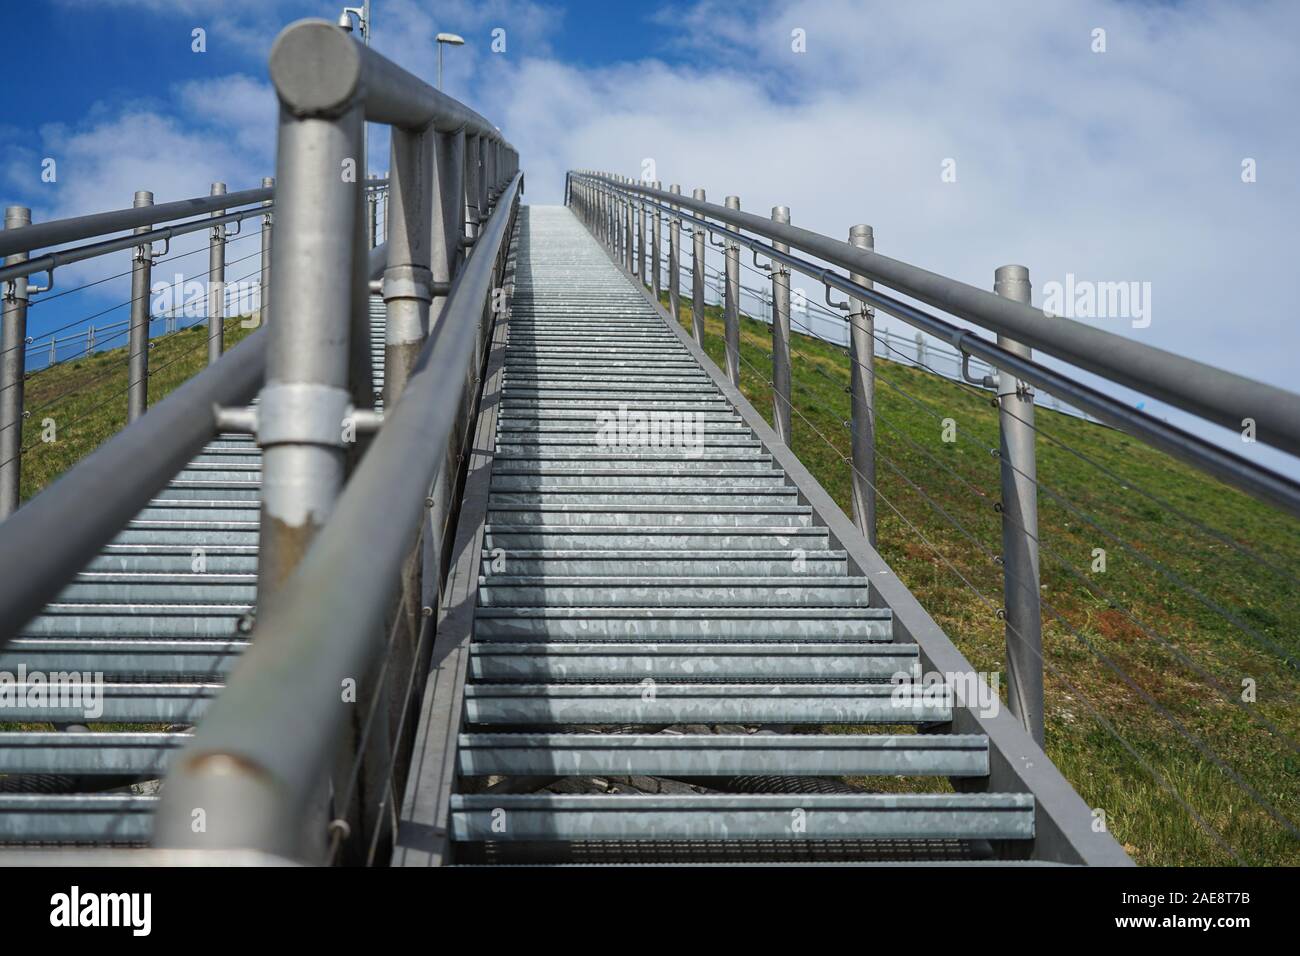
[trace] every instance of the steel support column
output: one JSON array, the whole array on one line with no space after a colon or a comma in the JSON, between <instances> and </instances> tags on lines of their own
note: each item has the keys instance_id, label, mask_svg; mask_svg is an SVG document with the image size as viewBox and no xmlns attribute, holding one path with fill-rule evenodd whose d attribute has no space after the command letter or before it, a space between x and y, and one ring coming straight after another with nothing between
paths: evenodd
<instances>
[{"instance_id":1,"label":"steel support column","mask_svg":"<svg viewBox=\"0 0 1300 956\"><path fill-rule=\"evenodd\" d=\"M208 363L212 364L219 359L224 350L225 282L225 251L226 237L224 224L211 227L207 303L208 321ZM226 183L212 183L210 193L213 197L227 195ZM214 219L222 214L222 210L217 210L210 214Z\"/></svg>"},{"instance_id":2,"label":"steel support column","mask_svg":"<svg viewBox=\"0 0 1300 956\"><path fill-rule=\"evenodd\" d=\"M4 283L2 353L0 357L0 519L6 518L17 509L20 497L22 452L25 362L29 285L27 277L17 277ZM5 208L5 231L28 227L31 223L30 208L15 205ZM3 262L8 265L26 262L29 256L25 251L8 255Z\"/></svg>"},{"instance_id":3,"label":"steel support column","mask_svg":"<svg viewBox=\"0 0 1300 956\"><path fill-rule=\"evenodd\" d=\"M1009 372L999 371L998 380L1001 468L1002 552L1009 709L1039 746L1044 740L1042 640L1033 392ZM1031 287L1027 267L1008 265L996 269L994 291L999 295L1028 305L1031 300ZM998 346L1027 359L1031 357L1031 348L999 334Z\"/></svg>"},{"instance_id":4,"label":"steel support column","mask_svg":"<svg viewBox=\"0 0 1300 956\"><path fill-rule=\"evenodd\" d=\"M725 337L725 358L726 372L733 385L740 385L740 360L739 349L740 335L739 320L740 306L739 245L728 240L725 245L725 294L724 315ZM739 210L740 206L739 196L727 196L724 201L727 208ZM727 231L734 232L734 228L728 227Z\"/></svg>"},{"instance_id":5,"label":"steel support column","mask_svg":"<svg viewBox=\"0 0 1300 956\"><path fill-rule=\"evenodd\" d=\"M790 272L788 267L782 263L774 261L772 265L772 385L775 428L782 442L789 446L792 440L791 429L790 308ZM787 224L791 221L788 207L778 206L773 208L771 218L776 223ZM778 252L789 252L788 244L773 241L772 245Z\"/></svg>"},{"instance_id":6,"label":"steel support column","mask_svg":"<svg viewBox=\"0 0 1300 956\"><path fill-rule=\"evenodd\" d=\"M876 548L876 496L874 390L874 310L865 302L856 298L851 300L851 309L849 314L850 330L851 414L853 472L851 476L853 499L853 516L858 528L872 546ZM874 249L873 228L869 225L861 224L851 227L848 242L857 248ZM873 287L872 281L864 275L853 272L849 278L869 289Z\"/></svg>"},{"instance_id":7,"label":"steel support column","mask_svg":"<svg viewBox=\"0 0 1300 956\"><path fill-rule=\"evenodd\" d=\"M695 340L703 349L705 330L704 310L705 246L705 232L699 225L692 226L693 247L692 284L692 327ZM702 201L706 199L705 189L695 188L692 195L694 199Z\"/></svg>"},{"instance_id":8,"label":"steel support column","mask_svg":"<svg viewBox=\"0 0 1300 956\"><path fill-rule=\"evenodd\" d=\"M152 266L152 245L147 243L135 248L132 259L132 290L128 339L128 425L145 413L147 406L151 270ZM152 192L142 190L135 193L133 207L152 206L154 197ZM142 226L134 230L137 234L150 232L150 227Z\"/></svg>"}]
</instances>

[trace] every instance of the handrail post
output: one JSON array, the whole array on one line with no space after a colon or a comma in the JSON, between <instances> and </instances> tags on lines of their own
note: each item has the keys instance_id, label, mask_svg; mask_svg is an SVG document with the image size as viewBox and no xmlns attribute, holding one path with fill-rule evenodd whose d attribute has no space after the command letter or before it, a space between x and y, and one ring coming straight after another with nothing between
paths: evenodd
<instances>
[{"instance_id":1,"label":"handrail post","mask_svg":"<svg viewBox=\"0 0 1300 956\"><path fill-rule=\"evenodd\" d=\"M1002 548L1009 707L1038 745L1044 744L1044 705L1036 466L1033 393L1011 373L999 370L998 398L1001 444ZM1028 305L1031 300L1031 286L1026 266L1005 265L996 269L994 291L999 295ZM997 345L1027 359L1031 357L1031 348L999 334Z\"/></svg>"},{"instance_id":2,"label":"handrail post","mask_svg":"<svg viewBox=\"0 0 1300 956\"><path fill-rule=\"evenodd\" d=\"M261 243L261 269L259 295L259 325L265 325L269 319L270 309L271 260L274 222L274 212L268 211L262 216ZM273 188L275 184L274 177L264 177L261 181L263 188ZM267 207L272 206L272 200L267 200L262 204Z\"/></svg>"},{"instance_id":3,"label":"handrail post","mask_svg":"<svg viewBox=\"0 0 1300 956\"><path fill-rule=\"evenodd\" d=\"M642 285L647 285L646 278L647 258L647 241L648 237L647 220L648 210L645 201L638 200L636 204L637 208L637 239L636 258L634 270L634 274L638 276Z\"/></svg>"},{"instance_id":4,"label":"handrail post","mask_svg":"<svg viewBox=\"0 0 1300 956\"><path fill-rule=\"evenodd\" d=\"M150 243L134 248L132 262L132 293L128 342L128 424L135 421L145 413L147 407L149 330L152 251ZM134 194L133 207L153 206L153 192L142 190ZM150 226L136 227L135 234L150 232Z\"/></svg>"},{"instance_id":5,"label":"handrail post","mask_svg":"<svg viewBox=\"0 0 1300 956\"><path fill-rule=\"evenodd\" d=\"M661 212L657 206L652 210L651 229L651 248L650 252L651 270L651 285L654 298L658 303L661 292L661 271L660 259L661 241ZM656 189L662 189L661 181L655 181L652 186Z\"/></svg>"},{"instance_id":6,"label":"handrail post","mask_svg":"<svg viewBox=\"0 0 1300 956\"><path fill-rule=\"evenodd\" d=\"M367 214L367 236L368 248L374 249L378 243L378 191L369 187L366 192ZM373 181L378 178L377 174L370 172L367 176L368 185L372 185Z\"/></svg>"},{"instance_id":7,"label":"handrail post","mask_svg":"<svg viewBox=\"0 0 1300 956\"><path fill-rule=\"evenodd\" d=\"M0 521L17 510L21 489L21 465L28 298L28 281L26 277L17 277L4 283L2 345L4 354L0 358ZM31 210L27 207L14 205L5 208L5 230L23 228L31 225ZM4 265L18 264L29 260L26 251L6 256Z\"/></svg>"},{"instance_id":8,"label":"handrail post","mask_svg":"<svg viewBox=\"0 0 1300 956\"><path fill-rule=\"evenodd\" d=\"M462 444L465 436L465 417L473 411L474 387L479 375L477 364L483 341L481 331L476 339L474 367L466 371L463 394L448 437L446 453L429 493L433 505L427 511L426 555L428 562L426 575L432 580L426 584L430 596L435 596L442 583L442 572L449 544L444 533L455 504L454 495ZM463 155L465 144L463 134L437 136L435 143L437 166L434 200L439 206L432 220L434 231L432 265L434 283L447 287L454 276L458 255L451 242L452 228L449 218L457 196L466 189L466 184L457 177L456 168L464 169ZM428 332L437 327L447 300L446 294L435 295L428 317ZM481 232L484 218L477 225Z\"/></svg>"},{"instance_id":9,"label":"handrail post","mask_svg":"<svg viewBox=\"0 0 1300 956\"><path fill-rule=\"evenodd\" d=\"M478 204L478 167L477 162L479 137L475 135L467 135L465 140L464 161L464 191L465 195L464 232L466 238L471 241L478 235L480 218Z\"/></svg>"},{"instance_id":10,"label":"handrail post","mask_svg":"<svg viewBox=\"0 0 1300 956\"><path fill-rule=\"evenodd\" d=\"M680 273L681 251L681 221L678 214L680 207L673 205L673 212L669 221L669 273L668 277L669 291L669 308L675 325L680 323ZM680 195L681 189L680 184L670 184L669 192Z\"/></svg>"},{"instance_id":11,"label":"handrail post","mask_svg":"<svg viewBox=\"0 0 1300 956\"><path fill-rule=\"evenodd\" d=\"M225 243L225 225L217 225L211 229L207 303L208 319L208 364L213 364L220 358L224 350ZM210 192L212 196L226 195L226 183L217 182L212 184ZM215 218L223 214L221 210L214 210L210 217Z\"/></svg>"},{"instance_id":12,"label":"handrail post","mask_svg":"<svg viewBox=\"0 0 1300 956\"><path fill-rule=\"evenodd\" d=\"M387 258L382 287L386 318L383 400L386 408L392 408L401 396L410 370L421 349L428 330L432 290L431 253L429 239L434 228L431 171L434 163L433 132L417 133L394 127L391 131L390 187L393 194L389 207L396 220L388 229Z\"/></svg>"},{"instance_id":13,"label":"handrail post","mask_svg":"<svg viewBox=\"0 0 1300 956\"><path fill-rule=\"evenodd\" d=\"M790 270L784 265L773 260L772 267L772 378L774 421L778 435L784 444L790 446L792 438L791 433L790 307ZM781 224L790 224L790 213L788 207L777 206L772 209L771 219ZM788 244L773 240L773 248L781 252L789 252Z\"/></svg>"},{"instance_id":14,"label":"handrail post","mask_svg":"<svg viewBox=\"0 0 1300 956\"><path fill-rule=\"evenodd\" d=\"M692 227L693 245L692 288L692 327L696 343L703 349L705 332L704 305L705 239L705 230L697 224ZM702 188L695 188L692 194L693 198L700 201L705 201L707 192Z\"/></svg>"},{"instance_id":15,"label":"handrail post","mask_svg":"<svg viewBox=\"0 0 1300 956\"><path fill-rule=\"evenodd\" d=\"M740 359L739 355L740 335L739 315L740 311L740 245L733 241L727 241L725 251L725 298L724 311L726 372L731 383L738 387L740 382ZM738 196L726 196L725 201L726 208L740 210L740 201ZM733 227L728 227L726 231L737 232Z\"/></svg>"},{"instance_id":16,"label":"handrail post","mask_svg":"<svg viewBox=\"0 0 1300 956\"><path fill-rule=\"evenodd\" d=\"M634 269L635 246L634 235L634 229L635 207L630 194L625 194L623 201L624 229L624 267L630 273L635 274ZM630 177L622 177L623 183L631 183Z\"/></svg>"},{"instance_id":17,"label":"handrail post","mask_svg":"<svg viewBox=\"0 0 1300 956\"><path fill-rule=\"evenodd\" d=\"M854 298L849 316L850 328L851 416L853 473L851 483L853 494L853 515L859 530L874 549L877 543L874 391L874 312L865 301ZM861 224L850 227L849 243L857 248L874 249L873 229L870 225ZM872 281L863 274L850 273L851 281L870 289L874 287Z\"/></svg>"},{"instance_id":18,"label":"handrail post","mask_svg":"<svg viewBox=\"0 0 1300 956\"><path fill-rule=\"evenodd\" d=\"M281 305L269 333L266 383L262 389L259 413L259 443L264 451L258 587L258 614L264 614L329 516L342 486L345 456L343 424L351 404L349 380L354 238L360 226L355 191L363 186L343 180L339 172L347 161L360 155L362 111L354 105L336 118L296 117L287 110L281 112L277 158L277 217L280 223L276 269L272 275L272 299Z\"/></svg>"}]
</instances>

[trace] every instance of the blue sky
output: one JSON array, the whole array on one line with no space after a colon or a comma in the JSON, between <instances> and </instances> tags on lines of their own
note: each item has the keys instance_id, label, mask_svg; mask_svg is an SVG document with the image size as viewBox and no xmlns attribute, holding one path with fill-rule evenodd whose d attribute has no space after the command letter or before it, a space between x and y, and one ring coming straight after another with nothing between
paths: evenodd
<instances>
[{"instance_id":1,"label":"blue sky","mask_svg":"<svg viewBox=\"0 0 1300 956\"><path fill-rule=\"evenodd\" d=\"M531 202L557 202L566 167L599 167L637 176L648 160L661 180L738 196L747 210L789 205L796 223L838 236L856 221L874 225L879 251L987 288L998 264L1028 264L1038 304L1048 281L1150 282L1154 310L1148 326L1111 318L1085 319L1112 331L1293 389L1300 342L1291 287L1300 212L1300 133L1293 119L1300 72L1293 39L1300 34L1300 5L1283 0L1140 3L1117 0L930 0L914 3L867 0L685 0L674 4L505 0L374 0L376 48L432 81L434 32L459 31L469 44L448 54L445 87L497 123L522 152ZM275 104L264 69L269 44L280 27L301 16L335 17L343 4L310 0L47 0L26 4L22 36L0 68L25 105L0 120L0 198L33 206L37 220L127 206L135 189L153 188L160 202L205 193L213 179L248 188L273 169ZM123 279L32 308L35 333L128 298ZM123 270L116 260L66 269L61 288ZM505 54L487 49L495 26L508 31ZM40 182L40 162L58 160L58 182ZM190 52L193 28L207 30L207 53ZM381 169L387 139L376 129L371 148ZM805 53L791 49L795 28L807 35ZM1241 163L1256 165L1256 182L1242 182ZM1106 49L1094 50L1098 28L1105 30ZM956 181L940 178L950 160Z\"/></svg>"}]
</instances>

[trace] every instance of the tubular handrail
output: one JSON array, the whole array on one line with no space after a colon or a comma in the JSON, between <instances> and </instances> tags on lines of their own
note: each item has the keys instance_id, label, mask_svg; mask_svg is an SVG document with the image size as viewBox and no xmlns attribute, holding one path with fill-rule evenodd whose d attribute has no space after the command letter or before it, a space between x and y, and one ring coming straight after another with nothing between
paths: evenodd
<instances>
[{"instance_id":1,"label":"tubular handrail","mask_svg":"<svg viewBox=\"0 0 1300 956\"><path fill-rule=\"evenodd\" d=\"M1082 410L1266 502L1300 517L1300 483L1071 379L1068 375L1004 348L940 318L777 247L735 233L732 240L877 307L927 333L953 344L961 353L975 356L1063 399ZM886 259L866 250L804 230L794 230L789 226L697 200L685 201L681 195L622 183L604 176L575 173L574 177L619 191L628 190L652 196L664 211L703 228L708 223L671 206L695 208L701 215L712 216L863 274L871 274L867 266L853 257L866 254ZM1065 323L1105 338L1107 351L1090 370L1126 385L1131 382L1098 370L1110 356L1123 349L1142 349L1180 368L1192 380L1200 369L1233 379L1238 393L1250 392L1255 402L1300 405L1300 396L1195 362L1067 319L1049 318L1041 311L940 276L887 260L903 269L919 272L935 280L1028 312L1049 327ZM882 283L913 297L929 300L912 287L885 278ZM1007 335L990 321L940 305L946 310ZM1272 443L1291 452L1274 427ZM1259 418L1255 416L1260 440L1265 440ZM1223 413L1207 419L1224 424ZM1064 357L1061 352L1045 347L1046 352ZM1132 385L1140 391L1152 393L1150 388ZM1179 405L1199 415L1193 407ZM1285 423L1294 430L1295 420Z\"/></svg>"},{"instance_id":2,"label":"tubular handrail","mask_svg":"<svg viewBox=\"0 0 1300 956\"><path fill-rule=\"evenodd\" d=\"M1257 440L1300 456L1300 395L1063 317L1049 316L1043 311L953 279L814 232L733 209L597 173L575 172L574 176L618 192L655 198L664 204L690 210L791 247L895 289L901 293L1110 380L1166 402L1216 424L1239 432L1244 418L1255 419Z\"/></svg>"},{"instance_id":3,"label":"tubular handrail","mask_svg":"<svg viewBox=\"0 0 1300 956\"><path fill-rule=\"evenodd\" d=\"M155 842L162 846L275 848L289 856L300 856L301 818L335 755L337 737L353 710L339 699L340 682L365 676L378 650L372 638L374 622L383 619L423 515L425 497L441 464L478 331L477 321L491 298L494 268L510 232L523 174L515 173L480 234L473 254L453 282L448 300L413 369L399 403L385 413L384 423L305 557L258 625L254 641L169 775L158 817ZM190 825L192 807L209 807L207 833L195 834Z\"/></svg>"},{"instance_id":4,"label":"tubular handrail","mask_svg":"<svg viewBox=\"0 0 1300 956\"><path fill-rule=\"evenodd\" d=\"M510 147L496 126L474 111L432 87L368 47L362 45L327 21L307 18L291 24L277 37L270 55L270 75L284 105L299 116L337 117L353 106L363 105L367 121L418 131L432 126L433 131L445 133L461 131Z\"/></svg>"},{"instance_id":5,"label":"tubular handrail","mask_svg":"<svg viewBox=\"0 0 1300 956\"><path fill-rule=\"evenodd\" d=\"M123 429L0 524L0 646L4 645L80 571L216 433L214 407L248 402L263 380L267 340L265 330L258 330L164 399L145 416Z\"/></svg>"},{"instance_id":6,"label":"tubular handrail","mask_svg":"<svg viewBox=\"0 0 1300 956\"><path fill-rule=\"evenodd\" d=\"M138 228L273 200L275 195L274 186L218 195L197 197L167 203L128 208L32 224L19 229L0 231L0 257L21 253ZM146 239L143 235L132 235L129 242L99 251L95 255L140 244ZM379 190L387 187L388 179L366 180L367 190ZM249 216L266 212L268 207L260 205L257 210L247 210ZM218 219L203 219L205 226L218 225ZM75 259L65 258L60 260L60 264L92 257L88 255ZM0 278L8 279L13 277L7 268ZM58 255L62 256L74 250L60 250Z\"/></svg>"}]
</instances>

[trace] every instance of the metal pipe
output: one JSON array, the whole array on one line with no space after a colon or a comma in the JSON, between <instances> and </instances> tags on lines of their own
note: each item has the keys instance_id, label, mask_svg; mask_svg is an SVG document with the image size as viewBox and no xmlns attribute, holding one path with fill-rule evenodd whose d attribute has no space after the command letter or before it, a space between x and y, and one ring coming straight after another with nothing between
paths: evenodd
<instances>
[{"instance_id":1,"label":"metal pipe","mask_svg":"<svg viewBox=\"0 0 1300 956\"><path fill-rule=\"evenodd\" d=\"M395 127L391 132L390 187L390 209L395 218L388 230L388 255L383 284L386 319L384 394L384 408L393 408L405 387L407 371L419 353L428 330L432 283L430 238L433 232L434 132L413 133Z\"/></svg>"},{"instance_id":2,"label":"metal pipe","mask_svg":"<svg viewBox=\"0 0 1300 956\"><path fill-rule=\"evenodd\" d=\"M273 608L261 609L255 637L224 691L207 712L191 743L172 764L156 820L155 843L160 846L221 847L274 846L295 857L303 854L302 814L333 758L339 733L353 711L338 701L340 681L368 670L376 653L370 638L372 623L385 613L422 514L424 493L438 465L450 431L451 415L429 414L429 409L448 409L460 397L460 373L472 354L476 318L490 292L497 251L507 235L520 180L518 173L503 195L499 212L486 223L480 245L458 277L446 309L442 335L431 336L408 382L406 399L386 413L384 425L338 503L336 512ZM198 805L207 808L207 833L193 833L190 811ZM309 728L309 733L265 733L267 727ZM371 544L363 550L355 545L363 538Z\"/></svg>"},{"instance_id":3,"label":"metal pipe","mask_svg":"<svg viewBox=\"0 0 1300 956\"><path fill-rule=\"evenodd\" d=\"M147 415L121 430L0 525L0 646L13 637L60 592L73 577L199 452L215 433L214 408L248 403L262 379L266 361L267 335L260 330L239 343L215 365L205 369L158 403ZM67 515L78 514L78 521L68 524ZM63 533L50 535L53 527L63 528Z\"/></svg>"},{"instance_id":4,"label":"metal pipe","mask_svg":"<svg viewBox=\"0 0 1300 956\"><path fill-rule=\"evenodd\" d=\"M269 320L270 310L269 298L271 279L271 262L273 238L274 213L270 211L273 204L269 199L263 205L267 211L263 215L261 235L261 270L259 290L259 325L263 325ZM274 177L262 178L262 185L266 188L274 188Z\"/></svg>"},{"instance_id":5,"label":"metal pipe","mask_svg":"<svg viewBox=\"0 0 1300 956\"><path fill-rule=\"evenodd\" d=\"M210 267L208 277L207 309L208 313L208 363L213 364L220 358L224 349L225 277L225 225L215 225L210 234ZM226 195L226 184L219 182L211 185L211 196Z\"/></svg>"},{"instance_id":6,"label":"metal pipe","mask_svg":"<svg viewBox=\"0 0 1300 956\"><path fill-rule=\"evenodd\" d=\"M0 358L0 520L9 518L18 508L21 488L24 389L28 299L28 282L26 277L16 277L6 282L3 294L3 324L0 338L3 354ZM31 213L28 207L13 205L5 209L5 237L11 231L31 229ZM27 261L27 252L14 252L6 255L5 264L13 264Z\"/></svg>"},{"instance_id":7,"label":"metal pipe","mask_svg":"<svg viewBox=\"0 0 1300 956\"><path fill-rule=\"evenodd\" d=\"M647 257L646 243L647 233L647 224L645 203L635 203L636 231L636 245L632 274L638 277L643 286L645 283L645 261Z\"/></svg>"},{"instance_id":8,"label":"metal pipe","mask_svg":"<svg viewBox=\"0 0 1300 956\"><path fill-rule=\"evenodd\" d=\"M276 37L270 54L269 71L281 101L300 116L338 114L340 106L363 105L366 120L416 131L432 126L437 132L454 132L461 129L491 141L505 142L497 128L479 114L436 89L373 50L356 42L335 24L319 19L303 19L289 25Z\"/></svg>"},{"instance_id":9,"label":"metal pipe","mask_svg":"<svg viewBox=\"0 0 1300 956\"><path fill-rule=\"evenodd\" d=\"M656 208L653 214L651 234L651 249L650 254L652 291L656 300L659 300L661 293L661 275L662 271L660 263L661 237L661 212ZM657 180L653 185L657 190L663 185Z\"/></svg>"},{"instance_id":10,"label":"metal pipe","mask_svg":"<svg viewBox=\"0 0 1300 956\"><path fill-rule=\"evenodd\" d=\"M877 543L874 387L874 312L864 300L853 298L849 315L850 330L851 419L853 468L851 478L853 497L853 516L859 530L874 549ZM874 235L871 225L859 224L850 228L849 241L854 247L869 249L874 248ZM849 276L852 281L867 288L873 288L869 277L855 273Z\"/></svg>"},{"instance_id":11,"label":"metal pipe","mask_svg":"<svg viewBox=\"0 0 1300 956\"><path fill-rule=\"evenodd\" d=\"M692 230L693 244L692 287L692 322L693 334L697 344L703 349L705 332L704 309L705 233L696 225ZM705 199L705 189L697 188L692 191L694 199L701 202Z\"/></svg>"},{"instance_id":12,"label":"metal pipe","mask_svg":"<svg viewBox=\"0 0 1300 956\"><path fill-rule=\"evenodd\" d=\"M676 206L672 208L669 221L669 307L675 324L680 324L680 273L681 251L681 220L675 213ZM681 189L680 184L671 184L669 190L672 194L680 195Z\"/></svg>"},{"instance_id":13,"label":"metal pipe","mask_svg":"<svg viewBox=\"0 0 1300 956\"><path fill-rule=\"evenodd\" d=\"M1300 456L1300 394L1265 384L1063 317L1047 317L1042 311L946 277L797 227L775 224L760 217L700 201L682 199L682 206L763 237L783 242L821 260L868 277L885 286L1098 375L1240 433L1244 418L1255 420L1257 440ZM620 188L673 203L671 195L631 183Z\"/></svg>"},{"instance_id":14,"label":"metal pipe","mask_svg":"<svg viewBox=\"0 0 1300 956\"><path fill-rule=\"evenodd\" d=\"M464 167L465 199L465 236L471 240L475 239L479 231L480 213L478 202L479 191L478 184L479 171L478 164L478 137L466 134L465 138Z\"/></svg>"},{"instance_id":15,"label":"metal pipe","mask_svg":"<svg viewBox=\"0 0 1300 956\"><path fill-rule=\"evenodd\" d=\"M376 192L368 190L366 198L367 202L368 227L367 236L368 248L374 248L378 243L378 196ZM371 180L377 178L376 174L370 173L367 178Z\"/></svg>"},{"instance_id":16,"label":"metal pipe","mask_svg":"<svg viewBox=\"0 0 1300 956\"><path fill-rule=\"evenodd\" d=\"M266 383L261 392L259 442L264 452L257 598L259 614L273 607L278 591L287 581L330 514L343 480L345 444L342 425L351 404L349 343L353 305L353 239L359 226L355 187L339 175L347 160L357 157L363 126L361 109L354 106L336 118L298 117L283 106L284 94L277 86L282 102L277 150L278 230L277 268L272 274L272 301L279 303L276 322L270 328Z\"/></svg>"},{"instance_id":17,"label":"metal pipe","mask_svg":"<svg viewBox=\"0 0 1300 956\"><path fill-rule=\"evenodd\" d=\"M739 246L734 241L727 241L725 248L725 303L724 307L725 355L726 372L733 385L739 386L740 378L740 325L739 320L740 308ZM738 196L727 196L724 201L728 208L740 209L740 201Z\"/></svg>"},{"instance_id":18,"label":"metal pipe","mask_svg":"<svg viewBox=\"0 0 1300 956\"><path fill-rule=\"evenodd\" d=\"M784 263L774 261L772 271L772 376L774 428L783 443L789 446L792 441L790 342L790 272ZM790 219L789 207L777 206L772 209L772 222L787 226ZM789 252L789 245L774 241L773 246L778 252Z\"/></svg>"},{"instance_id":19,"label":"metal pipe","mask_svg":"<svg viewBox=\"0 0 1300 956\"><path fill-rule=\"evenodd\" d=\"M148 380L148 364L152 251L151 245L136 246L132 259L132 294L128 340L128 424L136 420L145 413L147 406ZM137 208L153 205L153 192L141 190L135 193L134 204ZM135 231L142 234L150 231L147 226L141 226Z\"/></svg>"},{"instance_id":20,"label":"metal pipe","mask_svg":"<svg viewBox=\"0 0 1300 956\"><path fill-rule=\"evenodd\" d=\"M875 289L868 289L828 269L800 257L776 251L773 246L743 235L738 241L749 248L786 263L826 285L859 298L916 328L950 342L957 350L999 368L1014 372L1019 378L1065 401L1079 410L1268 503L1300 517L1300 484L1256 463L1140 411L1062 373L1015 355L969 331ZM683 212L682 219L707 227L707 223ZM1291 394L1259 384L1261 390Z\"/></svg>"},{"instance_id":21,"label":"metal pipe","mask_svg":"<svg viewBox=\"0 0 1300 956\"><path fill-rule=\"evenodd\" d=\"M1035 440L1033 394L1014 374L1000 369L998 391L1001 476L1002 551L1009 708L1037 744L1044 744L1044 703ZM1031 287L1027 267L1007 264L995 270L995 293L1021 303L1031 302ZM1027 346L999 334L998 346L1029 361L1033 355Z\"/></svg>"},{"instance_id":22,"label":"metal pipe","mask_svg":"<svg viewBox=\"0 0 1300 956\"><path fill-rule=\"evenodd\" d=\"M624 236L624 246L623 250L624 267L629 273L633 273L635 252L634 231L634 206L631 197L625 195L623 202Z\"/></svg>"}]
</instances>

